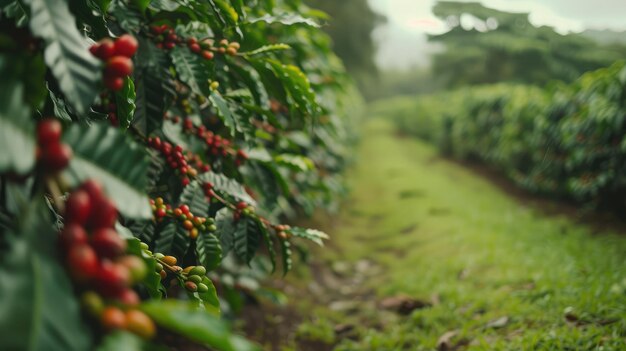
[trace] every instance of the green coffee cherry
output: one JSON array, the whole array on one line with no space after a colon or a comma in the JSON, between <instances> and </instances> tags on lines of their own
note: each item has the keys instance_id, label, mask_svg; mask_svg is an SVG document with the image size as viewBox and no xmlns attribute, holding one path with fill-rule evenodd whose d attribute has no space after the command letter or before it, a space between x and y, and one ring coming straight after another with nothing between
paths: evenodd
<instances>
[{"instance_id":1,"label":"green coffee cherry","mask_svg":"<svg viewBox=\"0 0 626 351\"><path fill-rule=\"evenodd\" d=\"M157 253L153 256L157 259L162 260L165 256L165 255L161 253Z\"/></svg>"},{"instance_id":2,"label":"green coffee cherry","mask_svg":"<svg viewBox=\"0 0 626 351\"><path fill-rule=\"evenodd\" d=\"M208 292L209 288L204 283L201 283L197 284L197 291L200 293L204 293Z\"/></svg>"},{"instance_id":3,"label":"green coffee cherry","mask_svg":"<svg viewBox=\"0 0 626 351\"><path fill-rule=\"evenodd\" d=\"M191 281L197 284L202 282L202 278L200 276L196 275L191 275L188 277L188 281Z\"/></svg>"},{"instance_id":4,"label":"green coffee cherry","mask_svg":"<svg viewBox=\"0 0 626 351\"><path fill-rule=\"evenodd\" d=\"M202 266L195 266L189 273L189 275L193 275L202 276L206 275L206 268Z\"/></svg>"},{"instance_id":5,"label":"green coffee cherry","mask_svg":"<svg viewBox=\"0 0 626 351\"><path fill-rule=\"evenodd\" d=\"M162 271L164 268L162 264L157 262L155 266L155 271L158 272Z\"/></svg>"}]
</instances>

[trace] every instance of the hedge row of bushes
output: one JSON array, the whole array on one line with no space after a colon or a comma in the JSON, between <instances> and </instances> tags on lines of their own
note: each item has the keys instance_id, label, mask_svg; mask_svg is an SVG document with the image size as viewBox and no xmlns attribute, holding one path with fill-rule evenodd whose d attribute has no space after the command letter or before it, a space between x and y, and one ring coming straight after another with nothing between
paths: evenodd
<instances>
[{"instance_id":1,"label":"hedge row of bushes","mask_svg":"<svg viewBox=\"0 0 626 351\"><path fill-rule=\"evenodd\" d=\"M589 206L609 205L615 208L623 208L626 189L626 64L619 62L610 67L585 74L571 85L555 83L544 89L532 86L503 84L468 88L410 99L400 98L383 111L393 118L400 130L438 144L442 151L457 158L482 161L504 172L519 185L531 191L561 198L568 198Z\"/></svg>"}]
</instances>

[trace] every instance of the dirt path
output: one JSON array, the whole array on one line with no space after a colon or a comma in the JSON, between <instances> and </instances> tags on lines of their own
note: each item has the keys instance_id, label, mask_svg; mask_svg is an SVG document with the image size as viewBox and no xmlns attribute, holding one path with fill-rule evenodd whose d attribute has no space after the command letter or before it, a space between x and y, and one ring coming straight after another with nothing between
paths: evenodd
<instances>
[{"instance_id":1,"label":"dirt path","mask_svg":"<svg viewBox=\"0 0 626 351\"><path fill-rule=\"evenodd\" d=\"M307 281L307 272L295 276L283 286L292 297L290 308L274 311L279 318L284 311L300 312L273 325L286 333L274 337L291 346L280 350L325 350L334 345L340 350L626 350L626 236L596 231L572 221L569 217L543 214L526 202L520 202L486 179L457 164L441 159L433 147L415 140L398 138L389 122L373 118L367 122L359 152L359 160L351 175L352 195L339 216L324 226L333 236L332 248L314 251L315 268Z\"/></svg>"}]
</instances>

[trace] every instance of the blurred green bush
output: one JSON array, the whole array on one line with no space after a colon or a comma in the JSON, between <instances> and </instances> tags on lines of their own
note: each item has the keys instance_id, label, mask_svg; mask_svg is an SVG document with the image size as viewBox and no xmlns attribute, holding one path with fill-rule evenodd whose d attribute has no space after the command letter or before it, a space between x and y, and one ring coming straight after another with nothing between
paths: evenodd
<instances>
[{"instance_id":1,"label":"blurred green bush","mask_svg":"<svg viewBox=\"0 0 626 351\"><path fill-rule=\"evenodd\" d=\"M437 144L443 152L460 159L482 161L502 171L519 185L536 193L547 194L555 197L572 199L582 204L593 206L608 206L620 210L626 208L626 78L626 63L620 62L609 67L585 74L572 84L554 83L544 89L533 86L505 84L472 87L415 98L397 98L378 103L375 107L375 111L394 120L399 130Z\"/></svg>"}]
</instances>

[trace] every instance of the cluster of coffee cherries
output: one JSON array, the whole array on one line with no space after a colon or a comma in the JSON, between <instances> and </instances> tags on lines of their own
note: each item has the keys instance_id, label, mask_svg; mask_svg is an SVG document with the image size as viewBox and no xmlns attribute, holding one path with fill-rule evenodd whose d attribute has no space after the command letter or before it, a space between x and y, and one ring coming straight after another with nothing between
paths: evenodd
<instances>
[{"instance_id":1,"label":"cluster of coffee cherries","mask_svg":"<svg viewBox=\"0 0 626 351\"><path fill-rule=\"evenodd\" d=\"M113 94L108 93L104 92L100 94L101 101L100 108L103 113L107 114L109 121L112 126L119 126L119 122L117 114L117 106L114 99Z\"/></svg>"},{"instance_id":2,"label":"cluster of coffee cherries","mask_svg":"<svg viewBox=\"0 0 626 351\"><path fill-rule=\"evenodd\" d=\"M274 225L273 227L277 233L277 235L280 239L285 240L286 240L290 239L292 235L287 231L292 228L288 225L281 224L283 225Z\"/></svg>"},{"instance_id":3,"label":"cluster of coffee cherries","mask_svg":"<svg viewBox=\"0 0 626 351\"><path fill-rule=\"evenodd\" d=\"M91 46L90 52L105 63L103 78L104 83L107 88L113 91L118 91L122 89L124 82L124 78L130 75L133 70L133 64L131 59L137 50L138 46L137 40L130 35L126 34L121 36L114 41L108 38L106 38Z\"/></svg>"},{"instance_id":4,"label":"cluster of coffee cherries","mask_svg":"<svg viewBox=\"0 0 626 351\"><path fill-rule=\"evenodd\" d=\"M255 210L253 206L244 201L241 201L236 204L235 209L233 213L233 218L235 222L239 221L242 217L247 217L255 213Z\"/></svg>"},{"instance_id":5,"label":"cluster of coffee cherries","mask_svg":"<svg viewBox=\"0 0 626 351\"><path fill-rule=\"evenodd\" d=\"M146 338L152 338L156 329L151 319L135 308L141 301L136 292L132 289L132 285L143 280L147 272L147 268L143 260L137 256L125 254L127 243L114 229L117 218L117 210L114 204L104 193L99 183L89 180L69 195L65 207L65 225L60 235L61 248L65 254L66 265L75 282L83 292L82 300L88 310L98 318L105 329L110 330L124 329Z\"/></svg>"},{"instance_id":6,"label":"cluster of coffee cherries","mask_svg":"<svg viewBox=\"0 0 626 351\"><path fill-rule=\"evenodd\" d=\"M177 44L182 43L182 39L178 37L174 29L164 23L163 25L157 26L156 25L151 27L151 31L155 36L156 43L156 47L160 49L170 50L174 48Z\"/></svg>"},{"instance_id":7,"label":"cluster of coffee cherries","mask_svg":"<svg viewBox=\"0 0 626 351\"><path fill-rule=\"evenodd\" d=\"M184 288L190 292L206 293L210 290L207 285L202 282L207 272L206 268L202 266L189 266L183 269L182 267L178 266L176 257L172 256L167 256L161 253L157 253L153 255L157 261L156 270L160 275L162 279L165 279L167 275L166 269L173 273L177 274L178 278L184 281Z\"/></svg>"},{"instance_id":8,"label":"cluster of coffee cherries","mask_svg":"<svg viewBox=\"0 0 626 351\"><path fill-rule=\"evenodd\" d=\"M222 39L219 43L217 50L220 54L226 54L232 56L236 56L240 48L240 44L237 42L230 42L226 39Z\"/></svg>"},{"instance_id":9,"label":"cluster of coffee cherries","mask_svg":"<svg viewBox=\"0 0 626 351\"><path fill-rule=\"evenodd\" d=\"M155 218L158 222L164 218L169 217L179 221L182 227L187 230L191 239L196 239L200 233L207 232L215 232L217 229L213 218L208 217L195 216L190 210L189 206L184 204L176 208L172 208L170 204L165 204L162 198L150 199L151 206Z\"/></svg>"},{"instance_id":10,"label":"cluster of coffee cherries","mask_svg":"<svg viewBox=\"0 0 626 351\"><path fill-rule=\"evenodd\" d=\"M190 50L195 53L201 56L207 60L211 60L214 58L214 54L211 50L211 43L208 39L199 43L196 38L192 37L187 40L187 44Z\"/></svg>"},{"instance_id":11,"label":"cluster of coffee cherries","mask_svg":"<svg viewBox=\"0 0 626 351\"><path fill-rule=\"evenodd\" d=\"M61 142L62 126L58 120L50 118L48 118L39 122L37 126L37 141L38 145L37 152L37 157L38 161L46 171L53 173L57 172L67 167L73 154L72 150L68 145Z\"/></svg>"},{"instance_id":12,"label":"cluster of coffee cherries","mask_svg":"<svg viewBox=\"0 0 626 351\"><path fill-rule=\"evenodd\" d=\"M190 182L190 178L195 178L198 174L198 170L188 162L183 153L183 148L179 145L174 146L170 143L162 140L158 137L150 137L148 140L148 145L162 154L170 168L177 171L182 177L181 181L183 186L187 186ZM191 156L196 166L200 164L202 173L211 170L209 166L203 164L199 157L195 157Z\"/></svg>"}]
</instances>

